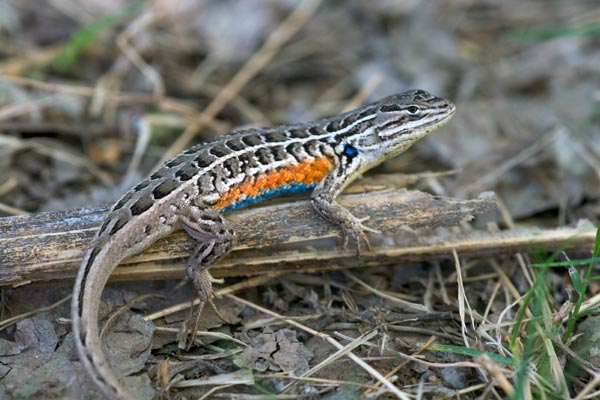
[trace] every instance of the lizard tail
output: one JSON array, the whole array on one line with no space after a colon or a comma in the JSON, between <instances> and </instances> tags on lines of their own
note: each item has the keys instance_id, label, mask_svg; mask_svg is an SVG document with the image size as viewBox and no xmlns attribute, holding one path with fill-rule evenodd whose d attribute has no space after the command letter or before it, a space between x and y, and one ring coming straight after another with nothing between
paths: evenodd
<instances>
[{"instance_id":1,"label":"lizard tail","mask_svg":"<svg viewBox=\"0 0 600 400\"><path fill-rule=\"evenodd\" d=\"M103 350L98 328L98 318L101 294L104 287L110 275L117 266L121 260L106 256L112 252L116 253L110 244L103 245L98 241L88 250L78 272L74 288L72 302L72 323L74 339L79 357L86 370L95 383L108 398L123 400L134 400L135 398L121 386L118 379L111 369Z\"/></svg>"}]
</instances>

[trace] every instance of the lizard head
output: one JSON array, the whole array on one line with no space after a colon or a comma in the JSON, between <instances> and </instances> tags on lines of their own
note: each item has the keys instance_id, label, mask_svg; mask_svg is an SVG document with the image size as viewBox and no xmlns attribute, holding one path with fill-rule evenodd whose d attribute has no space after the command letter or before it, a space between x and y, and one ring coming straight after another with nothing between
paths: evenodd
<instances>
[{"instance_id":1,"label":"lizard head","mask_svg":"<svg viewBox=\"0 0 600 400\"><path fill-rule=\"evenodd\" d=\"M414 143L446 123L455 114L455 105L447 99L437 97L423 90L412 90L387 97L375 103L370 104L352 112L356 115L365 115L361 128L348 133L337 150L342 154L349 157L360 155L361 172L389 158L401 153L407 149Z\"/></svg>"}]
</instances>

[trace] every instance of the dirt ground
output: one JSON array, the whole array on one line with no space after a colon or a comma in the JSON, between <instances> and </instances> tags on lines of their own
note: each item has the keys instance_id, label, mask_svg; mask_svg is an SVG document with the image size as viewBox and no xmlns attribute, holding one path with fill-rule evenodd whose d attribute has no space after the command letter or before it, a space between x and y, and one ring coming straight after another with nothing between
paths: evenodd
<instances>
[{"instance_id":1,"label":"dirt ground","mask_svg":"<svg viewBox=\"0 0 600 400\"><path fill-rule=\"evenodd\" d=\"M87 208L111 204L150 173L163 160L192 145L242 127L271 126L312 121L416 87L452 100L458 108L453 120L402 155L365 174L348 192L367 192L376 199L378 190L407 189L429 193L428 199L465 201L460 216L446 226L424 211L422 226L405 226L373 236L374 254L345 257L336 233L314 233L316 240L290 243L283 253L259 243L274 232L271 224L255 226L257 241L236 256L237 266L218 287L235 293L215 301L222 318L207 306L196 339L189 350L181 349L179 330L188 316L194 290L174 273L109 283L103 294L104 348L124 386L141 398L187 399L237 398L565 399L600 399L600 283L597 230L600 206L600 4L593 0L370 1L286 0L70 1L0 0L0 218L0 277L2 307L0 321L0 399L102 398L75 355L70 323L70 295L83 244L78 244L62 264L45 258L45 248L30 247L28 258L44 266L37 275L20 274L14 244L38 240L16 231L18 220L35 230L38 219L82 208L74 223L85 219ZM492 199L496 211L475 212L465 207ZM246 277L257 265L264 257L272 274ZM186 260L173 256L179 272ZM99 221L88 221L90 231Z\"/></svg>"}]
</instances>

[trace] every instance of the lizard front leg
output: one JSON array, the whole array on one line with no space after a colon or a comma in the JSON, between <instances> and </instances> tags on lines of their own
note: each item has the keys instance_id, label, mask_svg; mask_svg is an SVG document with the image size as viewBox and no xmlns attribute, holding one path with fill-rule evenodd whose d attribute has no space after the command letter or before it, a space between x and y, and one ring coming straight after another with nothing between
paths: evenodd
<instances>
[{"instance_id":1,"label":"lizard front leg","mask_svg":"<svg viewBox=\"0 0 600 400\"><path fill-rule=\"evenodd\" d=\"M192 255L188 260L187 267L187 275L192 281L198 293L200 304L193 330L192 339L197 329L198 322L204 306L208 302L212 304L213 291L212 284L215 280L209 272L208 267L227 255L230 251L235 241L235 233L231 224L219 213L207 206L199 205L192 205L184 210L179 216L182 228L193 238L199 241Z\"/></svg>"},{"instance_id":2,"label":"lizard front leg","mask_svg":"<svg viewBox=\"0 0 600 400\"><path fill-rule=\"evenodd\" d=\"M334 166L330 172L313 191L311 197L311 202L316 211L323 217L330 222L337 225L341 228L343 236L343 247L346 248L350 239L356 241L357 251L360 256L361 248L361 241L364 242L368 250L372 250L366 232L380 233L379 231L365 226L362 222L369 218L361 219L357 218L347 209L336 202L335 199L339 193L341 193L345 187L355 179L359 172L360 163L356 154L350 151L346 151L348 147L347 145L341 158L335 158ZM353 154L350 157L347 153Z\"/></svg>"}]
</instances>

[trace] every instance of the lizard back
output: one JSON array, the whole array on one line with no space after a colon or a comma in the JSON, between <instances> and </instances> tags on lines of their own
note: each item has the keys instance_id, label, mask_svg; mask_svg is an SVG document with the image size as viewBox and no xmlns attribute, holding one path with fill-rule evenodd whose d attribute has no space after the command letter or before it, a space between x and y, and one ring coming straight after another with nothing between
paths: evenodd
<instances>
[{"instance_id":1,"label":"lizard back","mask_svg":"<svg viewBox=\"0 0 600 400\"><path fill-rule=\"evenodd\" d=\"M352 112L306 124L287 125L273 128L259 128L236 131L211 141L196 145L167 161L150 176L131 189L113 206L99 230L97 236L114 235L131 220L168 201L184 189L188 192L182 198L192 198L223 213L234 211L283 194L309 191L331 171L336 155L335 144L341 142L345 136L349 136L364 128L364 124L375 116L377 108L372 105L364 108L361 113Z\"/></svg>"}]
</instances>

